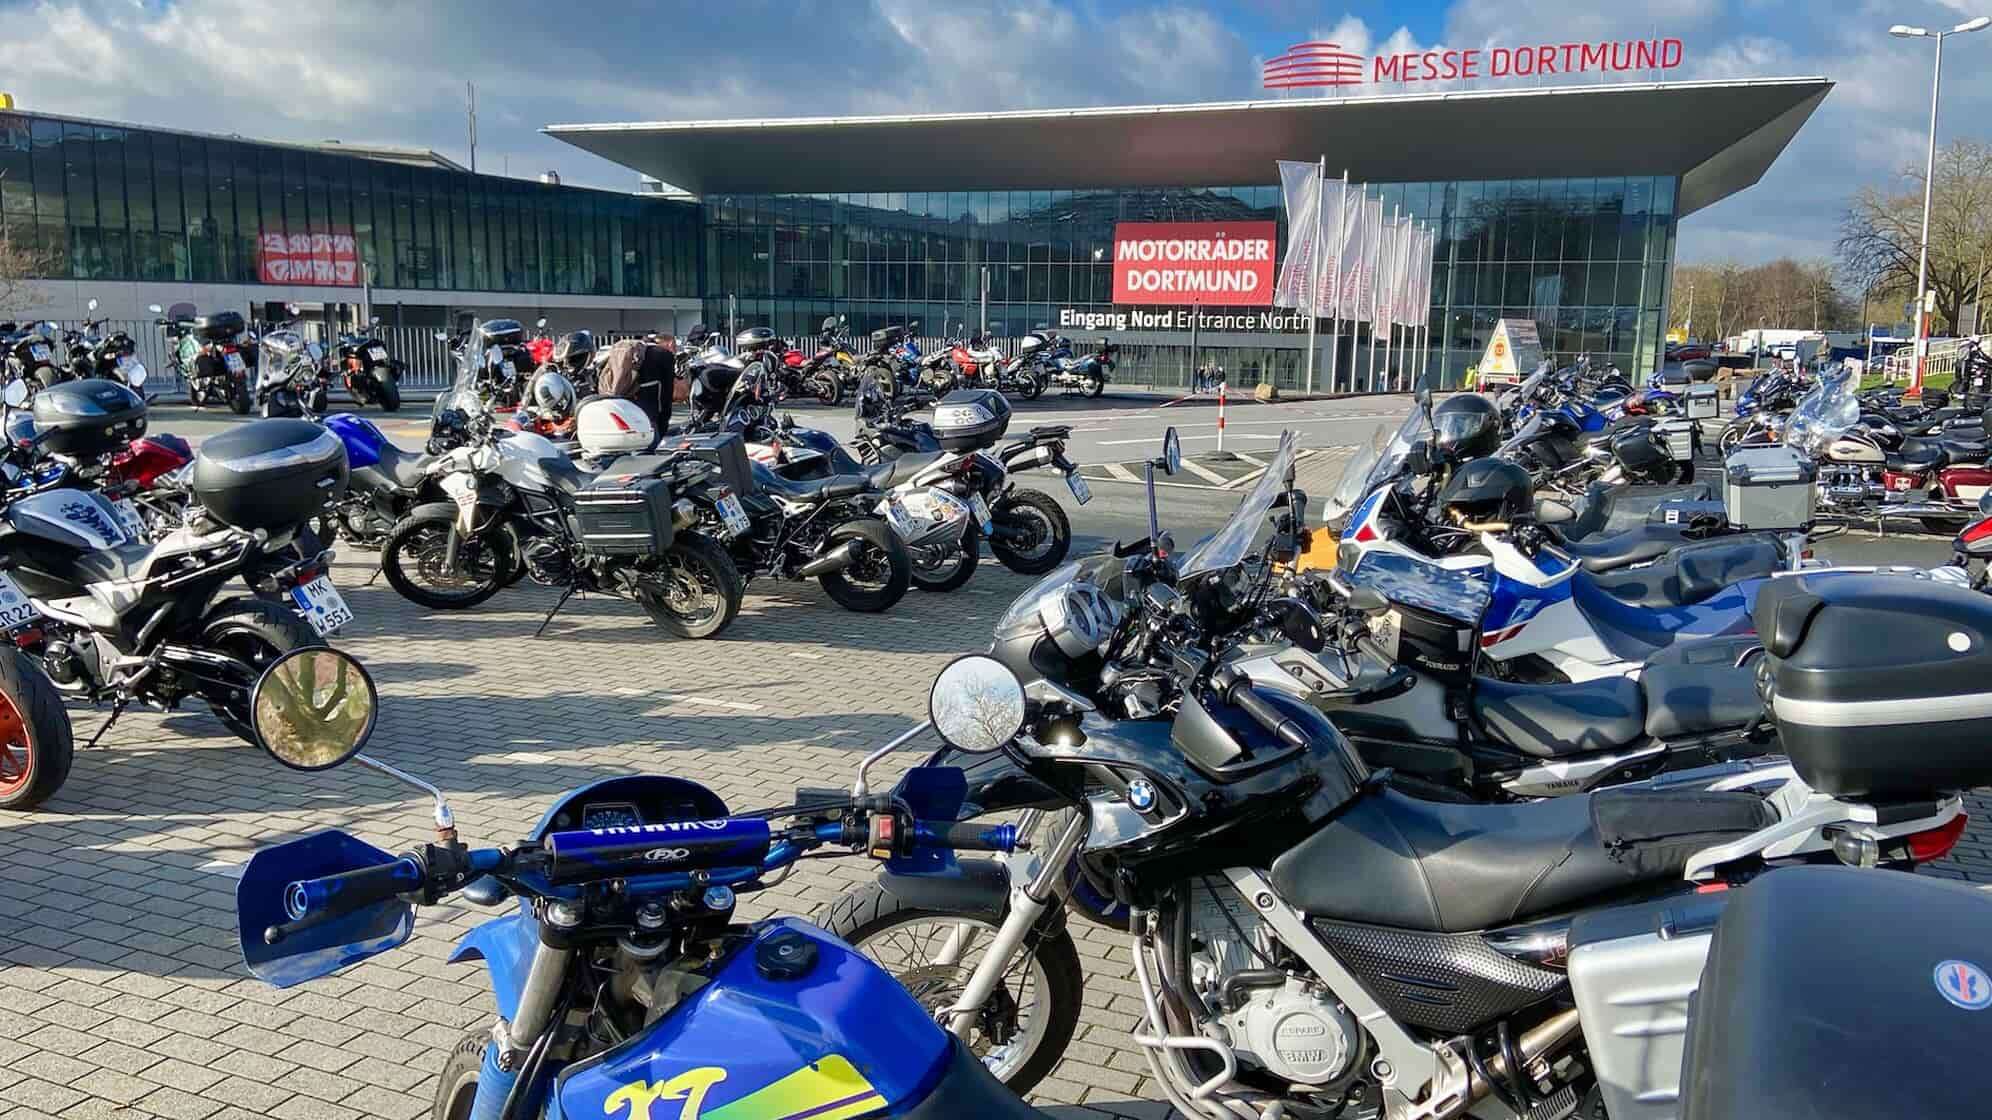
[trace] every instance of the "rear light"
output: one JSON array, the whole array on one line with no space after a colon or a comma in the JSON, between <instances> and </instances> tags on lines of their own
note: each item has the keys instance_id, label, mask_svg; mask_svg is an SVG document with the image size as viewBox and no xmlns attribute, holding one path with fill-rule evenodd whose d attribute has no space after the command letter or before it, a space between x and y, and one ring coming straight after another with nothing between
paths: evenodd
<instances>
[{"instance_id":1,"label":"rear light","mask_svg":"<svg viewBox=\"0 0 1992 1120\"><path fill-rule=\"evenodd\" d=\"M628 432L632 430L630 426L616 410L607 410L610 419L617 429L624 432Z\"/></svg>"},{"instance_id":2,"label":"rear light","mask_svg":"<svg viewBox=\"0 0 1992 1120\"><path fill-rule=\"evenodd\" d=\"M296 575L297 582L301 584L307 584L318 578L320 573L316 567L302 567L297 570Z\"/></svg>"},{"instance_id":3,"label":"rear light","mask_svg":"<svg viewBox=\"0 0 1992 1120\"><path fill-rule=\"evenodd\" d=\"M1992 518L1984 518L1966 527L1960 535L1960 540L1967 543L1975 542L1992 536Z\"/></svg>"},{"instance_id":4,"label":"rear light","mask_svg":"<svg viewBox=\"0 0 1992 1120\"><path fill-rule=\"evenodd\" d=\"M1956 818L1939 827L1911 835L1905 839L1910 858L1919 863L1934 861L1946 857L1959 841L1968 823L1968 816L1961 812Z\"/></svg>"},{"instance_id":5,"label":"rear light","mask_svg":"<svg viewBox=\"0 0 1992 1120\"><path fill-rule=\"evenodd\" d=\"M37 628L24 631L14 637L17 647L25 649L30 648L40 643L44 636L41 629Z\"/></svg>"}]
</instances>

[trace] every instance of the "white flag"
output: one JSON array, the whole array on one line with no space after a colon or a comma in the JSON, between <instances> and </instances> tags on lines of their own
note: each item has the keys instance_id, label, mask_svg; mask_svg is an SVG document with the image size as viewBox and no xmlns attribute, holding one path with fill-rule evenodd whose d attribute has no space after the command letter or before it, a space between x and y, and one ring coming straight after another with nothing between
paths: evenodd
<instances>
[{"instance_id":1,"label":"white flag","mask_svg":"<svg viewBox=\"0 0 1992 1120\"><path fill-rule=\"evenodd\" d=\"M1287 218L1287 247L1280 269L1273 298L1274 306L1305 308L1320 302L1316 289L1321 269L1322 238L1319 221L1322 183L1319 164L1278 161Z\"/></svg>"},{"instance_id":2,"label":"white flag","mask_svg":"<svg viewBox=\"0 0 1992 1120\"><path fill-rule=\"evenodd\" d=\"M1382 199L1364 197L1356 211L1361 217L1355 224L1361 228L1360 243L1357 247L1357 256L1345 292L1348 297L1344 305L1350 308L1349 317L1364 322L1376 322L1378 268L1381 257L1384 221Z\"/></svg>"}]
</instances>

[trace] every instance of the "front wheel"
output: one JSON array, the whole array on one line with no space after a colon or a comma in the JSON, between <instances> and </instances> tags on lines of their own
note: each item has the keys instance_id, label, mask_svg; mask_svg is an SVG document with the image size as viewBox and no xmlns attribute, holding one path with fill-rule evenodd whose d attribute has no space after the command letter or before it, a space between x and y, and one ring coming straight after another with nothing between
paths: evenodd
<instances>
[{"instance_id":1,"label":"front wheel","mask_svg":"<svg viewBox=\"0 0 1992 1120\"><path fill-rule=\"evenodd\" d=\"M964 585L973 575L979 560L979 532L973 523L966 526L958 547L944 552L944 545L909 552L912 563L910 575L912 585L923 591L939 593L950 592Z\"/></svg>"},{"instance_id":2,"label":"front wheel","mask_svg":"<svg viewBox=\"0 0 1992 1120\"><path fill-rule=\"evenodd\" d=\"M1099 398L1103 393L1106 382L1104 377L1090 379L1090 386L1087 396L1090 398Z\"/></svg>"},{"instance_id":3,"label":"front wheel","mask_svg":"<svg viewBox=\"0 0 1992 1120\"><path fill-rule=\"evenodd\" d=\"M716 541L697 533L678 533L663 559L660 570L639 578L636 597L658 627L675 636L698 639L717 636L737 617L745 586L735 562Z\"/></svg>"},{"instance_id":4,"label":"front wheel","mask_svg":"<svg viewBox=\"0 0 1992 1120\"><path fill-rule=\"evenodd\" d=\"M999 500L991 514L995 528L989 547L998 560L1011 570L1025 575L1042 575L1062 564L1071 544L1071 529L1067 515L1057 501L1047 494L1032 489L1018 489Z\"/></svg>"},{"instance_id":5,"label":"front wheel","mask_svg":"<svg viewBox=\"0 0 1992 1120\"><path fill-rule=\"evenodd\" d=\"M1071 934L1061 927L1055 932L1035 931L1026 942L1027 950L1011 962L971 1031L967 1044L993 1075L1019 1096L1028 1092L1061 1060L1074 1035L1084 996L1084 977ZM907 905L875 881L847 891L820 918L821 924L892 974L930 1013L954 1004L1000 925L998 916L926 910Z\"/></svg>"},{"instance_id":6,"label":"front wheel","mask_svg":"<svg viewBox=\"0 0 1992 1120\"><path fill-rule=\"evenodd\" d=\"M432 1120L470 1120L487 1047L493 1045L489 1030L477 1030L466 1033L457 1041L439 1076L436 1095L431 1114Z\"/></svg>"},{"instance_id":7,"label":"front wheel","mask_svg":"<svg viewBox=\"0 0 1992 1120\"><path fill-rule=\"evenodd\" d=\"M847 568L822 574L818 579L826 594L846 610L869 613L881 612L895 605L904 595L911 581L911 564L905 548L886 523L876 518L864 518L844 523L831 530L825 547L836 548L847 542L857 542L857 556Z\"/></svg>"},{"instance_id":8,"label":"front wheel","mask_svg":"<svg viewBox=\"0 0 1992 1120\"><path fill-rule=\"evenodd\" d=\"M251 394L246 384L238 381L234 383L230 391L228 402L231 409L238 416L248 414L252 406Z\"/></svg>"},{"instance_id":9,"label":"front wheel","mask_svg":"<svg viewBox=\"0 0 1992 1120\"><path fill-rule=\"evenodd\" d=\"M70 722L59 694L40 668L25 655L17 652L11 657L0 657L0 810L29 810L59 791L71 769L73 760L73 740Z\"/></svg>"},{"instance_id":10,"label":"front wheel","mask_svg":"<svg viewBox=\"0 0 1992 1120\"><path fill-rule=\"evenodd\" d=\"M406 599L432 609L467 609L486 601L511 582L514 574L513 556L495 530L458 541L455 567L448 564L448 548L457 511L452 503L437 502L418 507L393 527L382 546L381 567L389 585Z\"/></svg>"},{"instance_id":11,"label":"front wheel","mask_svg":"<svg viewBox=\"0 0 1992 1120\"><path fill-rule=\"evenodd\" d=\"M258 599L238 599L221 604L208 618L201 635L203 647L242 661L257 676L285 654L300 648L323 647L326 643L289 606ZM249 713L250 690L211 685L204 694L214 714L237 736L254 745L257 741Z\"/></svg>"}]
</instances>

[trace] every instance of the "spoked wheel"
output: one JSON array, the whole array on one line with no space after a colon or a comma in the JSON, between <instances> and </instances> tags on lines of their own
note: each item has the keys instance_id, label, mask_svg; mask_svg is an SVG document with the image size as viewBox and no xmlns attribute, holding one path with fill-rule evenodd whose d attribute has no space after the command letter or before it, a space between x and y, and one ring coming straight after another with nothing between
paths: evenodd
<instances>
[{"instance_id":1,"label":"spoked wheel","mask_svg":"<svg viewBox=\"0 0 1992 1120\"><path fill-rule=\"evenodd\" d=\"M698 639L712 637L722 632L737 616L744 589L743 582L733 559L715 542L698 534L682 533L677 536L659 568L638 577L636 596L657 626L676 636Z\"/></svg>"},{"instance_id":2,"label":"spoked wheel","mask_svg":"<svg viewBox=\"0 0 1992 1120\"><path fill-rule=\"evenodd\" d=\"M968 1046L994 1075L1018 1095L1030 1091L1062 1057L1074 1033L1083 997L1083 976L1070 933L1041 936L1014 957L968 1037ZM892 974L931 1013L954 1004L999 928L993 919L912 908L874 883L854 889L834 903L822 924Z\"/></svg>"},{"instance_id":3,"label":"spoked wheel","mask_svg":"<svg viewBox=\"0 0 1992 1120\"><path fill-rule=\"evenodd\" d=\"M459 541L455 569L448 564L448 544L456 510L450 503L434 503L416 510L391 529L382 547L381 565L389 585L405 598L431 609L467 609L487 600L511 582L515 571L511 554L492 533Z\"/></svg>"},{"instance_id":4,"label":"spoked wheel","mask_svg":"<svg viewBox=\"0 0 1992 1120\"><path fill-rule=\"evenodd\" d=\"M56 793L68 776L73 762L73 743L68 716L52 683L25 655L0 656L0 809L29 810Z\"/></svg>"}]
</instances>

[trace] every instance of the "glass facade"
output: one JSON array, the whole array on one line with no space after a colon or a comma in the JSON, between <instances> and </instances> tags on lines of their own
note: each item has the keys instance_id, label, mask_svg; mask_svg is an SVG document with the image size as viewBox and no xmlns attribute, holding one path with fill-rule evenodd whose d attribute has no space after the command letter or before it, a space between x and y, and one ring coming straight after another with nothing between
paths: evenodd
<instances>
[{"instance_id":1,"label":"glass facade","mask_svg":"<svg viewBox=\"0 0 1992 1120\"><path fill-rule=\"evenodd\" d=\"M981 279L987 271L989 329L1011 337L1042 323L1059 323L1062 312L1113 313L1112 236L1117 221L1274 220L1284 249L1284 218L1276 186L1202 189L1003 191L706 197L706 316L720 324L732 306L741 324L766 323L782 334L808 334L825 315L847 314L855 330L918 318L925 333L941 334L949 321L981 322ZM1479 358L1499 317L1533 319L1546 350L1563 359L1586 353L1634 372L1655 367L1675 237L1675 178L1641 177L1372 185L1387 213L1398 208L1441 232L1436 251L1429 367L1452 384ZM1204 337L1198 361L1221 361L1236 384L1268 377L1285 386L1298 386L1305 345L1305 326L1247 337L1232 333ZM1127 333L1123 367L1156 383L1180 383L1188 369L1187 331ZM1368 354L1344 340L1339 368L1361 367ZM1252 309L1205 307L1219 315ZM1065 326L1072 337L1099 333Z\"/></svg>"},{"instance_id":2,"label":"glass facade","mask_svg":"<svg viewBox=\"0 0 1992 1120\"><path fill-rule=\"evenodd\" d=\"M14 239L46 254L53 278L231 283L336 283L325 271L344 263L344 276L364 261L377 288L646 297L698 296L699 209L689 203L396 163L338 153L0 112L0 219Z\"/></svg>"}]
</instances>

